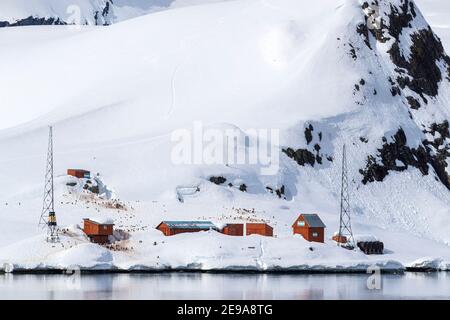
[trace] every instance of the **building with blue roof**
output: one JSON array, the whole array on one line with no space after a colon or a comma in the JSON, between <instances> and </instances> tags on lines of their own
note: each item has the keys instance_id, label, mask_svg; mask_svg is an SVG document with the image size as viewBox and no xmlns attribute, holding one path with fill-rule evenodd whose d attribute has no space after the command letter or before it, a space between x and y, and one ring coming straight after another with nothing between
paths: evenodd
<instances>
[{"instance_id":1,"label":"building with blue roof","mask_svg":"<svg viewBox=\"0 0 450 320\"><path fill-rule=\"evenodd\" d=\"M204 231L215 230L217 231L218 229L212 222L208 221L163 221L155 228L163 232L165 236L170 236L182 233L190 233Z\"/></svg>"}]
</instances>

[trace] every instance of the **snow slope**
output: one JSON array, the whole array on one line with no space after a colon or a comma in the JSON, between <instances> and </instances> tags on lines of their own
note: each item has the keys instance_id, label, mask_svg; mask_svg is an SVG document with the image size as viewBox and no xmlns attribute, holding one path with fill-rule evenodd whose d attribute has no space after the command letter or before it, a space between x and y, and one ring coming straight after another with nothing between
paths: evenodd
<instances>
[{"instance_id":1,"label":"snow slope","mask_svg":"<svg viewBox=\"0 0 450 320\"><path fill-rule=\"evenodd\" d=\"M192 6L159 12L129 20L106 28L51 26L0 29L0 68L4 76L0 78L2 116L0 120L0 198L2 223L0 227L0 261L31 268L79 265L89 268L181 268L206 269L239 268L262 270L284 268L362 269L373 263L389 268L430 265L447 270L450 260L450 198L445 178L449 171L446 149L449 145L448 129L450 92L447 57L432 34L422 34L433 54L417 55L422 43L412 39L428 26L417 7L403 9L401 0L380 1L380 14L394 25L398 16L405 15L412 20L398 32L385 27L372 33L368 29L362 0L325 0L317 3L289 0L239 0ZM272 175L261 175L262 165L177 165L171 157L174 145L170 136L177 129L192 129L196 121L219 131L230 129L271 128L280 130L280 142L276 146L280 159L280 170ZM344 141L348 148L350 184L355 233L374 234L386 244L386 255L370 257L338 248L329 238L338 229L341 148ZM163 220L209 219L217 223L253 220L272 223L276 236L273 240L259 237L229 238L213 232L164 238L154 227ZM52 246L43 242L42 232L36 228L40 210L48 124L55 125L55 161L58 219L61 226L71 226L61 245ZM99 173L116 196L126 203L127 210L112 209L100 199L71 191L66 185L65 169L79 166ZM88 243L76 226L84 218L94 215L112 217L129 236L115 247L103 250ZM318 212L327 226L327 239L324 245L311 244L291 235L291 225L300 212ZM185 186L200 190L179 203L176 191ZM223 176L228 180L221 186L208 181L211 176ZM280 189L284 186L284 195L280 199L266 188ZM424 64L436 72L422 76L419 71ZM392 17L391 2L402 13ZM255 149L254 136L245 147ZM256 211L249 216L242 208ZM247 192L238 190L245 183Z\"/></svg>"}]
</instances>

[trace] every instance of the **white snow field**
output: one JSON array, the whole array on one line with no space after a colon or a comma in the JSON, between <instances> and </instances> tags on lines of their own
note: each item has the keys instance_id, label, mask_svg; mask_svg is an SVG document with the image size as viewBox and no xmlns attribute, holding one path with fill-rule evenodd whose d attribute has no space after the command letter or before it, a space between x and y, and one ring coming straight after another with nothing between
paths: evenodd
<instances>
[{"instance_id":1,"label":"white snow field","mask_svg":"<svg viewBox=\"0 0 450 320\"><path fill-rule=\"evenodd\" d=\"M369 47L356 29L366 21L361 0L325 0L313 2L290 0L237 0L182 7L142 16L105 27L41 26L0 28L0 247L0 270L6 262L19 269L69 268L143 270L183 269L204 270L304 270L363 271L373 263L387 270L403 270L406 266L450 270L450 192L429 163L427 176L411 164L406 170L393 170L381 181L364 183L360 170L366 167L368 156L376 156L383 145L382 137L390 144L399 128L403 128L409 148L418 148L424 140L436 138L440 133L429 131L432 126L450 120L450 83L445 76L446 66L443 60L435 62L442 75L436 96L419 95L407 86L394 96L391 82L397 78L396 68L388 53L393 40L382 42L368 33ZM208 129L280 129L280 141L275 147L280 156L280 170L272 175L261 174L264 165L205 164L177 165L172 158L174 143L170 138L175 129L193 129L198 120ZM385 254L368 256L358 250L350 251L338 247L330 238L338 229L341 162L341 149L345 142L348 150L350 186L354 234L374 235L385 243ZM163 220L209 220L218 224L242 221L266 221L274 227L275 237L229 237L214 231L165 237L155 227ZM45 241L45 231L37 228L42 204L48 129L49 124L54 125L56 209L62 243L50 244ZM80 230L82 218L114 218L117 242L109 246L92 245ZM318 213L327 226L325 244L309 243L299 236L293 236L291 226L300 213ZM78 188L67 187L67 182L85 183L66 176L67 168L83 168L99 174L104 198ZM305 149L316 154L315 143L320 147L321 163L301 165L282 152L282 148ZM416 7L417 16L400 36L403 54L411 53L408 36L428 26ZM399 5L401 0L380 1L380 12L386 17L390 4ZM267 191L266 187L277 189L285 186L285 200ZM409 107L406 96L415 97L422 105L417 110ZM222 186L210 183L210 176L224 176L227 180ZM180 189L200 189L185 195L182 203L178 200ZM313 126L311 141L307 141L304 129ZM442 136L440 150L450 143L450 139ZM251 151L256 147L253 138L246 146ZM241 184L246 184L247 192L238 190ZM120 202L125 208L114 208Z\"/></svg>"}]
</instances>

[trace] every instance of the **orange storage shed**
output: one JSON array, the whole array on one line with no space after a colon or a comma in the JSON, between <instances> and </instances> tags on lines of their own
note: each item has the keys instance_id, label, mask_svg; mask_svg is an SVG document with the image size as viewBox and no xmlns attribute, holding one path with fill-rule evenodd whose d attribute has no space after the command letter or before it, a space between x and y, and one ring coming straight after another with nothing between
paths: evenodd
<instances>
[{"instance_id":1,"label":"orange storage shed","mask_svg":"<svg viewBox=\"0 0 450 320\"><path fill-rule=\"evenodd\" d=\"M228 224L224 226L221 232L226 235L233 236L243 236L244 234L244 224Z\"/></svg>"},{"instance_id":2,"label":"orange storage shed","mask_svg":"<svg viewBox=\"0 0 450 320\"><path fill-rule=\"evenodd\" d=\"M90 177L90 171L85 170L81 169L68 169L67 171L67 175L82 179L83 178L89 179Z\"/></svg>"},{"instance_id":3,"label":"orange storage shed","mask_svg":"<svg viewBox=\"0 0 450 320\"><path fill-rule=\"evenodd\" d=\"M266 223L247 223L246 226L246 235L258 234L259 235L272 237L273 235L273 228L269 225Z\"/></svg>"}]
</instances>

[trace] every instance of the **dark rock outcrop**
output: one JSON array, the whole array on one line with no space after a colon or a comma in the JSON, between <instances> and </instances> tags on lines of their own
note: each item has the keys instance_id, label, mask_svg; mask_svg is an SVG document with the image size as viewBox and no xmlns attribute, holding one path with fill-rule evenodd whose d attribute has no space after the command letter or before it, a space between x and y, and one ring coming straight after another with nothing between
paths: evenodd
<instances>
[{"instance_id":1,"label":"dark rock outcrop","mask_svg":"<svg viewBox=\"0 0 450 320\"><path fill-rule=\"evenodd\" d=\"M314 166L316 161L315 157L313 153L306 149L299 149L295 150L291 148L287 148L282 150L288 157L296 161L300 166L304 166L307 164Z\"/></svg>"},{"instance_id":2,"label":"dark rock outcrop","mask_svg":"<svg viewBox=\"0 0 450 320\"><path fill-rule=\"evenodd\" d=\"M364 42L367 46L368 48L372 50L372 49L369 38L369 29L367 26L367 22L365 23L358 24L357 28L356 30L359 35L363 37Z\"/></svg>"},{"instance_id":3,"label":"dark rock outcrop","mask_svg":"<svg viewBox=\"0 0 450 320\"><path fill-rule=\"evenodd\" d=\"M222 177L223 176L219 176L217 177L213 176L209 178L209 181L217 185L221 185L225 183L227 181L226 178Z\"/></svg>"},{"instance_id":4,"label":"dark rock outcrop","mask_svg":"<svg viewBox=\"0 0 450 320\"><path fill-rule=\"evenodd\" d=\"M425 96L434 97L438 96L439 84L445 77L441 71L440 66L443 62L450 71L450 59L446 54L440 40L433 32L429 26L425 28L412 32L406 29L412 28L412 22L417 16L417 11L413 1L407 0L402 0L401 4L397 6L390 4L390 12L388 12L386 17L387 23L383 23L380 31L389 39L394 39L390 49L388 51L392 62L398 67L394 70L397 75L395 78L395 83L391 83L392 87L391 92L393 96L402 95L402 90L408 88L422 98L423 102L427 105L428 101ZM408 94L407 101L411 108L416 110L420 108L421 104L415 97ZM410 56L405 57L401 48L409 45ZM402 36L405 32L409 32L410 41L403 41ZM450 72L448 78L450 81Z\"/></svg>"},{"instance_id":5,"label":"dark rock outcrop","mask_svg":"<svg viewBox=\"0 0 450 320\"><path fill-rule=\"evenodd\" d=\"M305 129L305 137L307 144L310 144L311 143L313 138L312 133L314 129L312 125L311 124L306 128Z\"/></svg>"},{"instance_id":6,"label":"dark rock outcrop","mask_svg":"<svg viewBox=\"0 0 450 320\"><path fill-rule=\"evenodd\" d=\"M266 188L271 194L275 193L280 199L285 199L286 201L285 191L285 187L283 184L281 187L277 189L275 188L269 187L271 186L266 186Z\"/></svg>"},{"instance_id":7,"label":"dark rock outcrop","mask_svg":"<svg viewBox=\"0 0 450 320\"><path fill-rule=\"evenodd\" d=\"M247 192L247 188L246 184L242 184L239 186L239 190L243 192Z\"/></svg>"},{"instance_id":8,"label":"dark rock outcrop","mask_svg":"<svg viewBox=\"0 0 450 320\"><path fill-rule=\"evenodd\" d=\"M438 94L439 83L442 79L442 75L437 63L446 57L442 44L436 37L430 28L414 33L411 37L412 42L411 51L411 55L408 60L401 54L398 42L394 43L389 52L393 63L399 67L407 70L408 76L398 77L397 81L402 88L408 87L421 96L424 94L434 97Z\"/></svg>"},{"instance_id":9,"label":"dark rock outcrop","mask_svg":"<svg viewBox=\"0 0 450 320\"><path fill-rule=\"evenodd\" d=\"M307 164L313 166L317 163L318 164L323 164L323 157L332 162L332 157L322 152L320 144L323 139L323 135L322 131L315 133L312 124L308 124L305 128L304 134L307 147L305 148L294 149L289 147L282 149L282 152L286 154L290 158L296 161L300 166L304 166ZM315 137L318 142L311 145ZM362 78L360 82L366 83ZM312 145L312 148L308 147Z\"/></svg>"},{"instance_id":10,"label":"dark rock outcrop","mask_svg":"<svg viewBox=\"0 0 450 320\"><path fill-rule=\"evenodd\" d=\"M390 7L391 11L388 16L389 22L388 30L390 35L397 39L398 39L404 28L409 27L414 17L416 16L414 4L408 0L405 0L399 8L391 4Z\"/></svg>"},{"instance_id":11,"label":"dark rock outcrop","mask_svg":"<svg viewBox=\"0 0 450 320\"><path fill-rule=\"evenodd\" d=\"M365 23L361 23L356 26L356 32L360 35L367 46L372 50L373 46L370 42L370 33L378 41L384 43L391 43L388 53L392 61L395 65L394 76L390 77L391 93L393 97L401 96L405 97L408 104L413 110L419 109L422 102L428 104L428 97L437 97L440 83L444 78L450 81L450 57L446 55L442 43L429 26L416 30L412 30L414 20L418 18L418 11L413 1L409 0L401 0L399 4L392 3L388 0L374 0L363 2L362 7L365 13ZM417 96L411 93L403 94L403 90L407 88L414 92ZM380 6L382 2L384 11L379 14L376 8ZM444 75L441 69L442 64L447 69ZM368 27L374 24L374 28ZM375 17L377 22L373 23ZM403 53L408 52L407 56Z\"/></svg>"},{"instance_id":12,"label":"dark rock outcrop","mask_svg":"<svg viewBox=\"0 0 450 320\"><path fill-rule=\"evenodd\" d=\"M377 155L369 155L364 169L360 169L360 173L363 177L362 182L365 184L376 181L383 181L390 171L403 171L411 167L418 168L423 175L429 175L429 165L433 168L439 180L450 190L450 180L447 171L447 160L450 156L450 145L446 143L446 139L450 136L448 121L441 124L433 124L428 132L437 138L432 141L425 140L416 148L412 148L407 145L407 138L403 129L401 127L393 137L393 142L388 143L386 138L382 139L384 143L378 151Z\"/></svg>"},{"instance_id":13,"label":"dark rock outcrop","mask_svg":"<svg viewBox=\"0 0 450 320\"><path fill-rule=\"evenodd\" d=\"M0 27L12 27L23 26L44 25L66 25L66 23L58 18L42 18L30 16L30 17L16 21L17 22L10 23L6 21L0 21Z\"/></svg>"},{"instance_id":14,"label":"dark rock outcrop","mask_svg":"<svg viewBox=\"0 0 450 320\"><path fill-rule=\"evenodd\" d=\"M430 155L430 159L429 160L431 165L435 171L440 181L450 190L450 168L448 168L447 160L450 158L450 143L447 142L450 138L449 122L447 120L440 124L434 123L432 124L427 132L433 136L434 140L426 140L422 142Z\"/></svg>"},{"instance_id":15,"label":"dark rock outcrop","mask_svg":"<svg viewBox=\"0 0 450 320\"><path fill-rule=\"evenodd\" d=\"M406 97L406 98L411 108L416 110L420 108L420 106L421 106L419 101L413 97L411 96L410 96Z\"/></svg>"},{"instance_id":16,"label":"dark rock outcrop","mask_svg":"<svg viewBox=\"0 0 450 320\"><path fill-rule=\"evenodd\" d=\"M60 17L55 16L53 17L40 17L36 15L33 15L26 18L16 20L15 22L0 21L0 28L5 27L31 26L38 25L67 25L66 16L64 12ZM103 8L98 8L101 9L92 13L94 19L95 25L109 25L113 14L113 0L108 0ZM48 12L48 15L53 15L53 12ZM86 22L86 17L84 17ZM88 24L87 22L84 23Z\"/></svg>"}]
</instances>

